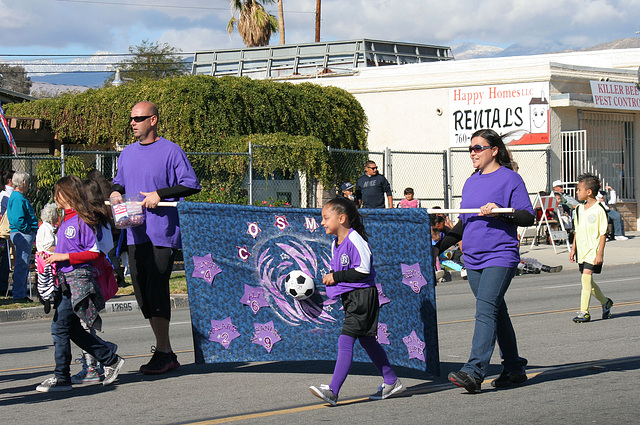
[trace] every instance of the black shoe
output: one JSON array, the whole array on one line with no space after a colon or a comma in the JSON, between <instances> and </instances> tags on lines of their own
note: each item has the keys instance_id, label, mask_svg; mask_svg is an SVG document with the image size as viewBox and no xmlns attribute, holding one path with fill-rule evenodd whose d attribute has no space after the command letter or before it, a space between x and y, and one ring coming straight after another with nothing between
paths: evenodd
<instances>
[{"instance_id":1,"label":"black shoe","mask_svg":"<svg viewBox=\"0 0 640 425\"><path fill-rule=\"evenodd\" d=\"M161 352L156 350L153 355L149 363L145 364L140 367L140 371L144 374L161 374L177 368L180 366L174 353L169 353Z\"/></svg>"},{"instance_id":2,"label":"black shoe","mask_svg":"<svg viewBox=\"0 0 640 425\"><path fill-rule=\"evenodd\" d=\"M496 388L504 388L513 386L524 383L528 378L526 374L516 374L509 372L503 371L498 378L491 382L491 385Z\"/></svg>"},{"instance_id":3,"label":"black shoe","mask_svg":"<svg viewBox=\"0 0 640 425\"><path fill-rule=\"evenodd\" d=\"M481 392L481 380L471 376L465 372L461 371L457 372L450 372L448 376L449 381L455 385L459 387L465 388L469 393L473 394L477 394Z\"/></svg>"},{"instance_id":4,"label":"black shoe","mask_svg":"<svg viewBox=\"0 0 640 425\"><path fill-rule=\"evenodd\" d=\"M550 273L562 272L563 266L562 265L554 266L554 267L543 265L542 267L542 271Z\"/></svg>"},{"instance_id":5,"label":"black shoe","mask_svg":"<svg viewBox=\"0 0 640 425\"><path fill-rule=\"evenodd\" d=\"M28 297L24 297L19 299L14 299L14 302L17 303L31 303L35 302Z\"/></svg>"},{"instance_id":6,"label":"black shoe","mask_svg":"<svg viewBox=\"0 0 640 425\"><path fill-rule=\"evenodd\" d=\"M51 310L51 301L49 300L46 300L42 301L44 306L44 310L45 314L49 314L49 313Z\"/></svg>"}]
</instances>

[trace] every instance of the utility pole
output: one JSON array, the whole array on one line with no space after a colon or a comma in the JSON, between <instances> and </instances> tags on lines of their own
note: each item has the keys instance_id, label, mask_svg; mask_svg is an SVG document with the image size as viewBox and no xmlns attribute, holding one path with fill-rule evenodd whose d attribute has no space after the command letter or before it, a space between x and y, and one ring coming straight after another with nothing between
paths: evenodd
<instances>
[{"instance_id":1,"label":"utility pole","mask_svg":"<svg viewBox=\"0 0 640 425\"><path fill-rule=\"evenodd\" d=\"M316 9L316 15L315 36L315 42L320 42L320 25L321 5L321 0L317 0Z\"/></svg>"},{"instance_id":2,"label":"utility pole","mask_svg":"<svg viewBox=\"0 0 640 425\"><path fill-rule=\"evenodd\" d=\"M283 0L277 0L278 12L279 29L280 37L280 44L283 45L285 44L285 32L284 19L283 4Z\"/></svg>"}]
</instances>

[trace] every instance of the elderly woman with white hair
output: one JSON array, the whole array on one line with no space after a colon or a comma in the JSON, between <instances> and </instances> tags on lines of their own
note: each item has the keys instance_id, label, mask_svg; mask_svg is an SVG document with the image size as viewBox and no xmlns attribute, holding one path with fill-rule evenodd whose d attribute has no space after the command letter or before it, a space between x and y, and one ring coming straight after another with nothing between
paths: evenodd
<instances>
[{"instance_id":1,"label":"elderly woman with white hair","mask_svg":"<svg viewBox=\"0 0 640 425\"><path fill-rule=\"evenodd\" d=\"M15 257L16 261L13 276L13 299L17 302L33 302L27 295L27 285L28 273L31 261L32 248L38 227L38 221L31 204L26 197L30 184L30 177L28 173L19 171L14 173L12 181L13 181L14 189L9 199L7 209L7 214L10 226L10 238L15 247Z\"/></svg>"}]
</instances>

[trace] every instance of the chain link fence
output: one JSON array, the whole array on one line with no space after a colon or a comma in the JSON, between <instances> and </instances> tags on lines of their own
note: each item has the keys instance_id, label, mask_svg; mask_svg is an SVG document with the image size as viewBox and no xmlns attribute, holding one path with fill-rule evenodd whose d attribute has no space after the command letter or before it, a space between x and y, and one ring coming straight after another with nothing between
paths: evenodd
<instances>
[{"instance_id":1,"label":"chain link fence","mask_svg":"<svg viewBox=\"0 0 640 425\"><path fill-rule=\"evenodd\" d=\"M531 149L512 147L510 149L513 160L517 165L517 170L523 179L530 195L534 195L541 191L549 191L549 176L550 170L549 159L550 149ZM460 205L463 187L466 180L474 171L470 161L468 149L464 148L451 148L450 153L451 172L450 181L450 190L451 198L449 208L458 208Z\"/></svg>"},{"instance_id":2,"label":"chain link fence","mask_svg":"<svg viewBox=\"0 0 640 425\"><path fill-rule=\"evenodd\" d=\"M394 204L404 198L404 188L411 187L424 207L441 206L445 208L455 208L459 207L464 182L473 171L467 150L457 148L436 152L387 151L382 152L346 150L327 148L335 179L332 187L322 188L313 177L300 172L286 173L275 170L266 175L252 171L252 158L259 152L260 146L252 146L249 152L188 152L187 155L203 188L201 193L188 199L197 201L275 206L288 205L295 207L319 207L327 199L341 194L341 185L345 182L355 183L358 177L362 175L367 160L373 160L392 185ZM116 176L119 152L109 151L66 151L62 148L60 156L0 156L0 167L4 170L25 171L33 177L29 197L38 216L43 205L52 200L53 184L63 175L74 174L83 178L89 170L96 169L103 173L108 180ZM549 174L549 149L527 149L512 147L511 152L530 194L548 190Z\"/></svg>"}]
</instances>

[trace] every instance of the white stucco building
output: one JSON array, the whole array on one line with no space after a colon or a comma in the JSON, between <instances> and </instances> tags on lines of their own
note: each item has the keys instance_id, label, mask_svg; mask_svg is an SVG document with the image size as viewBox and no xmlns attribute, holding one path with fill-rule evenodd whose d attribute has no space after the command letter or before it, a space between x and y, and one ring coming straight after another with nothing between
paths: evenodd
<instances>
[{"instance_id":1,"label":"white stucco building","mask_svg":"<svg viewBox=\"0 0 640 425\"><path fill-rule=\"evenodd\" d=\"M355 96L367 114L369 126L368 146L371 151L447 152L448 161L443 168L450 178L447 194L454 207L464 180L471 170L467 155L460 149L469 145L468 136L476 129L491 127L500 133L518 130L513 137L514 155L530 192L549 190L551 181L562 180L570 192L578 174L589 171L598 175L605 184L613 187L621 200L619 207L625 218L627 230L636 230L638 223L637 200L640 189L640 96L637 87L640 49L613 50L563 53L516 57L462 60L439 60L432 62L382 66L342 68L335 72L330 66L315 75L274 77L286 81L311 81L320 85L341 87ZM400 162L395 158L386 170L394 175L394 198L400 198L405 184L417 187L438 184L441 173L436 167L423 167L406 156ZM415 183L401 181L395 177L398 168L408 168ZM549 155L538 155L547 149Z\"/></svg>"}]
</instances>

